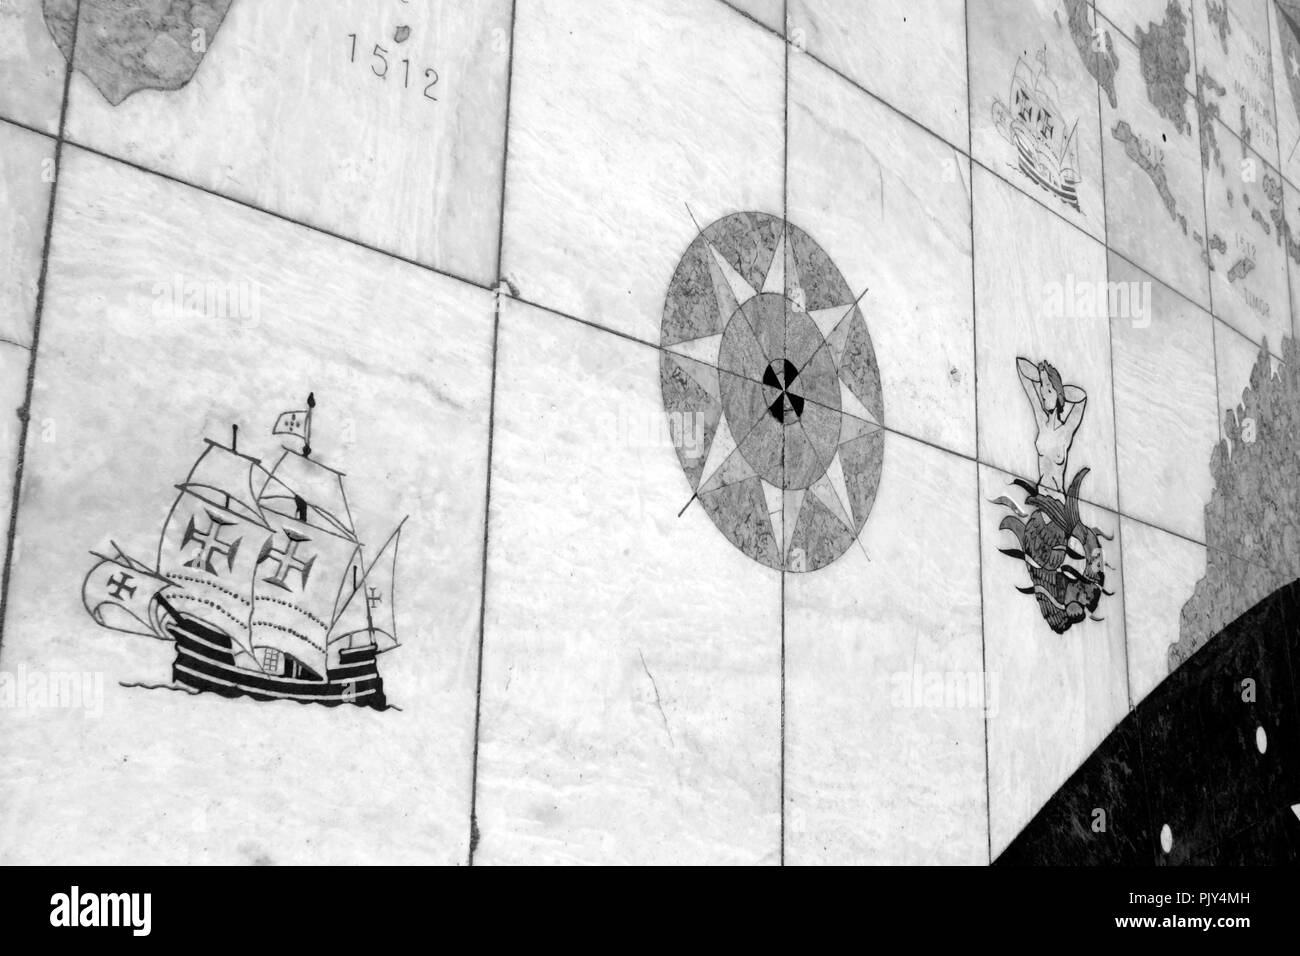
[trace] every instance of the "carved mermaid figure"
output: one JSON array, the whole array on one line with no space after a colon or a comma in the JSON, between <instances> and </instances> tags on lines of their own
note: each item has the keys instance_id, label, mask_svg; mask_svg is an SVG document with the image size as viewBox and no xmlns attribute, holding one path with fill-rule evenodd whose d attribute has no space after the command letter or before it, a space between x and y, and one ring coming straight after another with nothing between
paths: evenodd
<instances>
[{"instance_id":1,"label":"carved mermaid figure","mask_svg":"<svg viewBox=\"0 0 1300 956\"><path fill-rule=\"evenodd\" d=\"M1089 468L1081 468L1067 484L1069 455L1074 438L1083 419L1087 396L1082 388L1064 384L1058 370L1047 361L1036 363L1022 357L1017 359L1018 375L1035 417L1039 474L1037 484L1017 478L1011 483L1026 493L1025 508L1005 495L994 501L1012 512L1001 520L1000 529L1014 534L1018 547L1000 549L1003 553L1024 561L1032 584L1019 590L1036 596L1042 615L1055 632L1062 633L1088 617L1100 621L1095 612L1105 591L1105 562L1101 543L1107 536L1081 519L1079 491Z\"/></svg>"},{"instance_id":2,"label":"carved mermaid figure","mask_svg":"<svg viewBox=\"0 0 1300 956\"><path fill-rule=\"evenodd\" d=\"M1039 467L1038 490L1064 500L1068 494L1066 481L1069 453L1075 436L1082 422L1087 401L1087 392L1075 385L1064 385L1059 371L1046 360L1036 364L1024 357L1018 357L1017 364L1020 380L1035 416L1037 431L1035 442Z\"/></svg>"}]
</instances>

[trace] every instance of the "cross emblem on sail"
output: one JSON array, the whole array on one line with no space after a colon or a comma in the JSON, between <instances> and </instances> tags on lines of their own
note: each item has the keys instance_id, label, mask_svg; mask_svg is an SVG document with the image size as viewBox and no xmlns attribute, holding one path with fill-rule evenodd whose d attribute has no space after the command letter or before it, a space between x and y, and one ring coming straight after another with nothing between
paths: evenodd
<instances>
[{"instance_id":1,"label":"cross emblem on sail","mask_svg":"<svg viewBox=\"0 0 1300 956\"><path fill-rule=\"evenodd\" d=\"M282 549L276 549L274 538L268 540L264 546L258 561L259 565L269 561L275 563L277 567L272 576L261 579L265 582L288 591L293 590L287 582L289 574L295 572L299 575L299 588L305 589L315 559L315 555L305 558L299 556L299 548L311 540L307 537L296 533L289 529L285 529L286 543Z\"/></svg>"},{"instance_id":2,"label":"cross emblem on sail","mask_svg":"<svg viewBox=\"0 0 1300 956\"><path fill-rule=\"evenodd\" d=\"M284 447L272 466L237 449L237 428L228 447L209 440L183 483L162 530L156 563L152 568L123 554L101 555L82 586L87 613L101 626L175 642L178 651L172 674L178 683L228 696L386 706L376 655L397 646L392 589L400 524L370 561L354 526L343 485L344 474L312 458L309 446L315 398L309 395L306 411L282 413L271 431L302 439L302 450ZM381 603L385 612L382 621L375 618Z\"/></svg>"},{"instance_id":3,"label":"cross emblem on sail","mask_svg":"<svg viewBox=\"0 0 1300 956\"><path fill-rule=\"evenodd\" d=\"M220 537L222 529L236 524L236 522L223 520L220 514L209 512L207 516L210 522L208 528L203 531L197 530L193 515L191 515L182 540L182 548L195 541L200 547L195 557L185 563L186 567L202 569L209 574L220 574L213 562L214 558L226 558L226 571L232 570L242 538L226 541Z\"/></svg>"}]
</instances>

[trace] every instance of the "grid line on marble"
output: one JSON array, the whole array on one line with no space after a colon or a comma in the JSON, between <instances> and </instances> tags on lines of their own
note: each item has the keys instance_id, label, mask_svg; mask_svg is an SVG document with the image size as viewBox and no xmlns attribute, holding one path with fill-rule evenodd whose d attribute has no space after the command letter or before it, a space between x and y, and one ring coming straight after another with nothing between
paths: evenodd
<instances>
[{"instance_id":1,"label":"grid line on marble","mask_svg":"<svg viewBox=\"0 0 1300 956\"><path fill-rule=\"evenodd\" d=\"M785 866L786 840L786 696L787 689L786 670L786 569L784 561L780 570L780 720L779 849L778 860L780 866ZM790 129L789 116L790 90L790 43L785 35L789 27L789 0L782 0L783 67L783 106L782 129L783 133L782 180L782 223L789 223L789 181L790 177L789 158ZM786 465L785 436L782 431L781 474L785 475Z\"/></svg>"},{"instance_id":2,"label":"grid line on marble","mask_svg":"<svg viewBox=\"0 0 1300 956\"><path fill-rule=\"evenodd\" d=\"M1127 562L1123 560L1123 513L1122 482L1118 480L1120 472L1119 461L1119 432L1117 427L1111 431L1112 459L1117 479L1115 487L1116 509L1115 539L1120 558L1120 586L1119 590L1121 618L1124 622L1123 635L1124 656L1123 660L1127 702L1130 713L1135 706L1132 694L1126 587ZM1107 321L1108 365L1109 369L1112 415L1117 407L1115 395L1115 340L1114 321ZM1103 221L1102 234L1105 238L1104 245L1109 253L1110 240L1109 227L1109 207L1107 199L1107 164L1103 158L1101 166L1102 217ZM1099 82L1095 90L1098 107L1098 134L1104 141L1105 133L1105 113L1102 108L1102 88ZM1108 253L1105 258L1105 269L1107 288L1112 288L1111 259ZM1092 4L1094 23L1101 17L1094 0ZM1202 184L1202 197L1205 192Z\"/></svg>"},{"instance_id":3,"label":"grid line on marble","mask_svg":"<svg viewBox=\"0 0 1300 956\"><path fill-rule=\"evenodd\" d=\"M9 522L4 548L3 570L0 576L0 651L3 647L5 619L8 608L8 594L18 523L32 397L36 374L50 250L60 177L65 129L73 70L71 57L64 74L57 136L54 140L53 175L48 203L33 319L23 403L21 412L9 515ZM71 37L74 54L80 20L81 0L77 0Z\"/></svg>"},{"instance_id":4,"label":"grid line on marble","mask_svg":"<svg viewBox=\"0 0 1300 956\"><path fill-rule=\"evenodd\" d=\"M981 671L985 700L988 693L987 662L987 642L984 585L984 572L983 523L980 519L982 502L979 478L979 467L976 463L975 498L976 536L979 565L978 583L980 602ZM972 168L969 173L972 181L968 189L969 229L971 248L971 314L972 356L978 357L977 284L976 266L977 244L975 238L974 192L973 185L974 174ZM986 708L982 719L985 790L985 826L987 855L990 865L993 859L992 840L991 782L989 750L989 715ZM968 157L973 153L973 125L968 120L973 107L971 96L970 43L970 23L969 0L965 0L963 7L966 53ZM974 430L976 456L979 448L979 364L977 359L973 364Z\"/></svg>"},{"instance_id":5,"label":"grid line on marble","mask_svg":"<svg viewBox=\"0 0 1300 956\"><path fill-rule=\"evenodd\" d=\"M477 824L477 794L482 698L482 683L489 576L488 571L490 541L492 476L501 302L501 268L504 243L510 131L510 114L516 15L516 0L512 0L511 4L504 115L504 134L497 246L494 273L495 278L492 354L490 374L482 563L480 589L479 637L477 654L474 726L472 750L467 865L472 867L479 836Z\"/></svg>"}]
</instances>

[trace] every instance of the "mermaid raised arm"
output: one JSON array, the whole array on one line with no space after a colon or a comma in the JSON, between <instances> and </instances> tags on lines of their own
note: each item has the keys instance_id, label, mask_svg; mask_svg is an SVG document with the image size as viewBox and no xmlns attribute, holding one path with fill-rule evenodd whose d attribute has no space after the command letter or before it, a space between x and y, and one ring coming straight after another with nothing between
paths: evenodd
<instances>
[{"instance_id":1,"label":"mermaid raised arm","mask_svg":"<svg viewBox=\"0 0 1300 956\"><path fill-rule=\"evenodd\" d=\"M1035 363L1025 357L1017 357L1017 368L1022 387L1033 411L1037 422L1041 425L1045 423L1047 418L1039 390L1040 378L1039 369Z\"/></svg>"}]
</instances>

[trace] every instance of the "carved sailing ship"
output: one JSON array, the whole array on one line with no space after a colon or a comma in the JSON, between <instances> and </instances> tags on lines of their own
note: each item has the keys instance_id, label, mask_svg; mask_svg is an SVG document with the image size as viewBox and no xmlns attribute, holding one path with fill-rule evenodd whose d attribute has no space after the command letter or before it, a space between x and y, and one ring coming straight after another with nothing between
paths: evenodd
<instances>
[{"instance_id":1,"label":"carved sailing ship","mask_svg":"<svg viewBox=\"0 0 1300 956\"><path fill-rule=\"evenodd\" d=\"M209 440L183 482L162 530L156 561L153 568L121 552L100 558L83 583L83 601L92 618L104 627L175 642L173 680L186 688L230 697L387 707L378 656L397 646L392 590L401 523L370 561L352 523L341 473L311 458L310 436L315 397L309 396L306 410L282 413L271 432L302 439L301 452L286 445L272 467L237 450L237 426L229 447Z\"/></svg>"},{"instance_id":2,"label":"carved sailing ship","mask_svg":"<svg viewBox=\"0 0 1300 956\"><path fill-rule=\"evenodd\" d=\"M1012 78L1010 92L1010 106L997 101L992 111L998 132L1017 149L1020 172L1076 210L1080 210L1077 190L1081 180L1077 138L1077 121L1068 127L1059 105L1059 93L1047 70L1045 50L1039 50L1036 68L1019 57Z\"/></svg>"}]
</instances>

